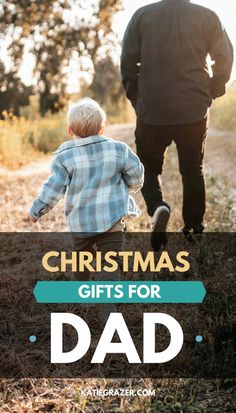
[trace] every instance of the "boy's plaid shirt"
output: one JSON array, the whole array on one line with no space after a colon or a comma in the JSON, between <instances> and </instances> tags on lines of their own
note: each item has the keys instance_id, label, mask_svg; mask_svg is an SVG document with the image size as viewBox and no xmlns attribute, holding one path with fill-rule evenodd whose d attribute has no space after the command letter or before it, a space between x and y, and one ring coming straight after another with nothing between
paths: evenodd
<instances>
[{"instance_id":1,"label":"boy's plaid shirt","mask_svg":"<svg viewBox=\"0 0 236 413\"><path fill-rule=\"evenodd\" d=\"M66 203L65 212L69 227L72 232L89 233L101 233L110 229L118 220L127 215L139 216L140 212L130 194L128 189L137 190L143 186L144 169L139 159L125 143L109 139L103 136L94 136L65 142L53 153L56 155L51 167L52 174L44 184L39 195L34 201L29 214L37 219L56 205L58 201L66 195Z\"/></svg>"}]
</instances>

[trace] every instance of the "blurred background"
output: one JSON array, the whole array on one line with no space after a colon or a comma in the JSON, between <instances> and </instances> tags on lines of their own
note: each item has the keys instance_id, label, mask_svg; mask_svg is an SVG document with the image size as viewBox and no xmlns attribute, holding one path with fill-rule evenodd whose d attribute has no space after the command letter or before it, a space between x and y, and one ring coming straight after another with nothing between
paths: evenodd
<instances>
[{"instance_id":1,"label":"blurred background","mask_svg":"<svg viewBox=\"0 0 236 413\"><path fill-rule=\"evenodd\" d=\"M135 119L134 112L125 98L120 79L119 64L122 37L129 20L136 9L154 1L140 0L135 1L125 0L2 0L0 6L0 23L1 27L0 46L0 165L9 168L17 168L42 153L52 152L66 137L66 131L64 117L68 103L84 96L89 96L99 101L107 111L109 123L133 123ZM236 67L235 64L228 88L228 94L213 105L211 121L215 128L223 130L236 130ZM234 0L198 0L194 2L215 10L225 26L234 45L236 45L236 26L234 22Z\"/></svg>"}]
</instances>

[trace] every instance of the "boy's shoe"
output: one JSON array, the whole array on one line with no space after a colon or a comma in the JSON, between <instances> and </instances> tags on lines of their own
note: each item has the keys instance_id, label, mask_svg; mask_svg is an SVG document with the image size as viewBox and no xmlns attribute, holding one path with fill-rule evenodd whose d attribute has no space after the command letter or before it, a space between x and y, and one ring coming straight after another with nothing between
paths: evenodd
<instances>
[{"instance_id":1,"label":"boy's shoe","mask_svg":"<svg viewBox=\"0 0 236 413\"><path fill-rule=\"evenodd\" d=\"M152 248L156 251L157 251L162 247L164 247L167 243L167 236L166 231L168 223L170 216L170 210L167 206L163 205L157 208L152 218L152 224L151 222L152 229L151 242Z\"/></svg>"}]
</instances>

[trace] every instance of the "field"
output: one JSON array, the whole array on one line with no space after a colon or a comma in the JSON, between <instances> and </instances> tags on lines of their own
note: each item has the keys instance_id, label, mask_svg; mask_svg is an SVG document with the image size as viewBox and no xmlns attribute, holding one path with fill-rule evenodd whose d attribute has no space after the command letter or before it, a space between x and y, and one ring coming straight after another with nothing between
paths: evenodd
<instances>
[{"instance_id":1,"label":"field","mask_svg":"<svg viewBox=\"0 0 236 413\"><path fill-rule=\"evenodd\" d=\"M40 154L39 159L20 168L12 171L2 168L0 178L0 185L2 196L0 201L1 215L1 231L65 231L64 211L61 203L50 214L46 216L34 227L27 221L27 213L33 198L37 193L43 180L48 177L51 157ZM230 132L223 132L211 129L209 135L207 146L205 168L207 188L207 207L206 222L208 231L234 231L234 216L235 212L233 201L236 190L234 175L234 167L236 151L235 138L236 133ZM181 216L181 199L182 195L181 180L178 170L178 163L175 148L172 144L167 156L163 181L166 200L172 207L173 212L170 220L169 231L179 231L182 225ZM126 141L135 151L134 136L134 126L129 123L109 126L106 134L116 139ZM129 231L149 231L150 221L145 211L144 202L140 193L137 193L136 198L143 213L139 219L127 220Z\"/></svg>"},{"instance_id":2,"label":"field","mask_svg":"<svg viewBox=\"0 0 236 413\"><path fill-rule=\"evenodd\" d=\"M235 411L235 402L232 398L232 392L231 383L219 380L188 380L184 379L172 380L167 379L159 380L142 379L116 380L87 380L45 379L35 380L24 379L20 380L0 380L0 413L51 412L71 413L88 412L129 412L152 413L156 412L189 413L229 413ZM50 214L46 216L35 226L27 221L27 212L33 198L37 193L43 180L48 176L51 155L42 156L38 159L16 170L8 170L2 167L0 179L0 191L1 231L65 231L65 225L62 202ZM235 213L233 200L236 192L236 187L233 170L236 152L235 145L235 132L221 132L211 129L209 135L206 158L207 206L206 222L208 231L234 231ZM175 149L172 145L168 154L163 181L167 200L172 206L172 213L169 230L178 231L182 228L181 213L181 180L179 175ZM108 398L94 397L81 398L80 388L92 388L157 388L157 396L125 398L119 397ZM107 135L126 142L134 149L134 126L130 124L110 126L107 131ZM150 223L140 192L136 197L138 203L143 212L142 216L138 219L127 220L129 231L148 231Z\"/></svg>"}]
</instances>

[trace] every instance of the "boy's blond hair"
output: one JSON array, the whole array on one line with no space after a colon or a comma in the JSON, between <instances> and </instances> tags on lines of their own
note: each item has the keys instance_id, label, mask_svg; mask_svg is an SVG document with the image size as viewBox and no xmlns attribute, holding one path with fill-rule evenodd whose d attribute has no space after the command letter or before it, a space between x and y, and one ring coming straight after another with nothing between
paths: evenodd
<instances>
[{"instance_id":1,"label":"boy's blond hair","mask_svg":"<svg viewBox=\"0 0 236 413\"><path fill-rule=\"evenodd\" d=\"M85 98L80 100L69 108L67 115L67 120L68 126L73 134L79 137L84 138L89 136L98 135L101 130L105 125L106 119L106 114L100 106L95 100L89 98Z\"/></svg>"}]
</instances>

